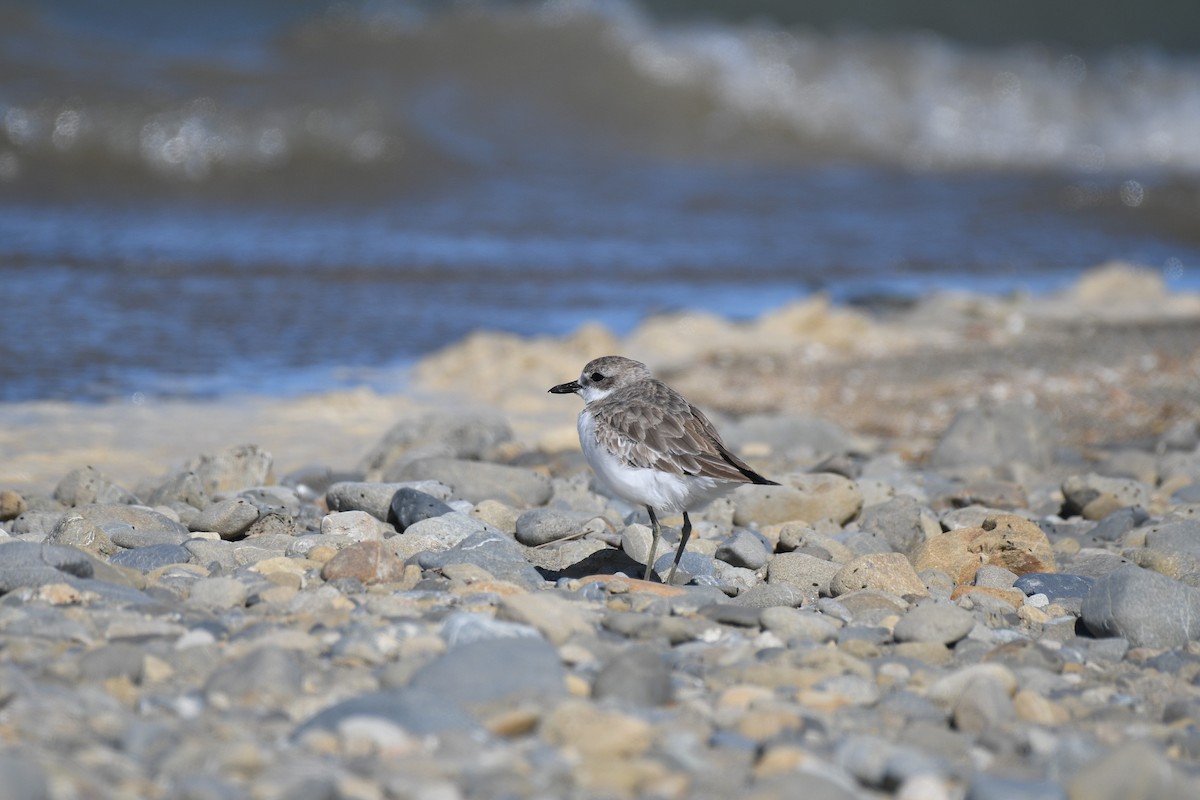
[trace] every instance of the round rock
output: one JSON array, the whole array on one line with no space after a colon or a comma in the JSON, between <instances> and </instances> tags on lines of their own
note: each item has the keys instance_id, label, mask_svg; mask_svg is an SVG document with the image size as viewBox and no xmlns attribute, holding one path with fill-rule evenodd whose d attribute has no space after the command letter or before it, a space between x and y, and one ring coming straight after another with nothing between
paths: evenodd
<instances>
[{"instance_id":1,"label":"round rock","mask_svg":"<svg viewBox=\"0 0 1200 800\"><path fill-rule=\"evenodd\" d=\"M950 645L966 637L975 625L974 616L969 612L955 605L931 603L914 607L905 613L896 624L893 633L897 642L934 642Z\"/></svg>"}]
</instances>

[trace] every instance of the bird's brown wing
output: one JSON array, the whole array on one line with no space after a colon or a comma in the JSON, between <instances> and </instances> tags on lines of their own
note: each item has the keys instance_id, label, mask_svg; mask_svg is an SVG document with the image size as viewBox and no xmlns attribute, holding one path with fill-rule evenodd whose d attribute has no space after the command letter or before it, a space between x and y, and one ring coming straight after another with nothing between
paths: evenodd
<instances>
[{"instance_id":1,"label":"bird's brown wing","mask_svg":"<svg viewBox=\"0 0 1200 800\"><path fill-rule=\"evenodd\" d=\"M705 415L660 381L650 380L616 393L588 407L594 419L598 444L618 454L628 466L654 469L673 474L709 477L732 482L772 483L758 474L725 447L712 424Z\"/></svg>"}]
</instances>

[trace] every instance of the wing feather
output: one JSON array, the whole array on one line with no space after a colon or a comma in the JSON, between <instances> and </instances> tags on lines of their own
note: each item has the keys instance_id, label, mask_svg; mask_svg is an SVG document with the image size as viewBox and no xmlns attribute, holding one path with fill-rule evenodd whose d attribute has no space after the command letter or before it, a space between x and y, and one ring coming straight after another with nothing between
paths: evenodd
<instances>
[{"instance_id":1,"label":"wing feather","mask_svg":"<svg viewBox=\"0 0 1200 800\"><path fill-rule=\"evenodd\" d=\"M725 447L713 425L702 412L660 381L649 380L613 393L602 400L592 403L589 409L595 420L597 443L618 454L629 466L655 469L674 474L709 477L732 482L769 483Z\"/></svg>"}]
</instances>

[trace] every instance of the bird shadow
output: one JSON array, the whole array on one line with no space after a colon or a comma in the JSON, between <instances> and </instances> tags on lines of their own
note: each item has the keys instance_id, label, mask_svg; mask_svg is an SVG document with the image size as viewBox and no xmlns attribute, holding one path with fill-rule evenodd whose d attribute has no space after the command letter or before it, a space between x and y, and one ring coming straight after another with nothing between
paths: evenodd
<instances>
[{"instance_id":1,"label":"bird shadow","mask_svg":"<svg viewBox=\"0 0 1200 800\"><path fill-rule=\"evenodd\" d=\"M622 550L609 548L592 553L583 559L560 570L551 570L539 567L538 571L549 581L556 581L562 578L578 579L593 575L623 573L627 575L640 577L645 569L645 565L633 559Z\"/></svg>"}]
</instances>

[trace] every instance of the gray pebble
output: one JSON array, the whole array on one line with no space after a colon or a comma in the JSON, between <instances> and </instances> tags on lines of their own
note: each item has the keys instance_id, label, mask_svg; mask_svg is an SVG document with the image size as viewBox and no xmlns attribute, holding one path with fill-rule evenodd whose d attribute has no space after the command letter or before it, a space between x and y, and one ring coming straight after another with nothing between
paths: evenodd
<instances>
[{"instance_id":1,"label":"gray pebble","mask_svg":"<svg viewBox=\"0 0 1200 800\"><path fill-rule=\"evenodd\" d=\"M1117 541L1127 532L1146 523L1149 518L1148 513L1139 506L1127 506L1111 512L1102 519L1089 531L1089 535L1096 539L1103 541Z\"/></svg>"},{"instance_id":2,"label":"gray pebble","mask_svg":"<svg viewBox=\"0 0 1200 800\"><path fill-rule=\"evenodd\" d=\"M1013 586L1018 577L1016 573L1002 567L991 564L984 564L976 571L974 585L982 587L1001 588L1009 588Z\"/></svg>"},{"instance_id":3,"label":"gray pebble","mask_svg":"<svg viewBox=\"0 0 1200 800\"><path fill-rule=\"evenodd\" d=\"M259 517L259 511L253 503L241 498L237 498L217 502L205 508L192 524L195 531L210 531L218 533L224 540L234 540L242 538L250 527Z\"/></svg>"},{"instance_id":4,"label":"gray pebble","mask_svg":"<svg viewBox=\"0 0 1200 800\"><path fill-rule=\"evenodd\" d=\"M38 760L19 747L0 752L0 782L5 800L44 800L50 797L49 786L46 775L38 764Z\"/></svg>"},{"instance_id":5,"label":"gray pebble","mask_svg":"<svg viewBox=\"0 0 1200 800\"><path fill-rule=\"evenodd\" d=\"M212 577L198 580L192 585L189 597L189 604L219 610L243 606L246 601L248 594L247 586L239 580L229 577Z\"/></svg>"},{"instance_id":6,"label":"gray pebble","mask_svg":"<svg viewBox=\"0 0 1200 800\"><path fill-rule=\"evenodd\" d=\"M829 596L831 581L843 565L820 559L802 552L795 552L777 554L772 558L768 566L767 581L772 584L777 583L788 585L814 599L818 596Z\"/></svg>"},{"instance_id":7,"label":"gray pebble","mask_svg":"<svg viewBox=\"0 0 1200 800\"><path fill-rule=\"evenodd\" d=\"M1087 519L1100 520L1122 507L1131 506L1147 506L1150 496L1149 488L1138 481L1126 478L1110 478L1093 473L1069 477L1062 485L1062 492L1064 497L1063 516L1080 515Z\"/></svg>"},{"instance_id":8,"label":"gray pebble","mask_svg":"<svg viewBox=\"0 0 1200 800\"><path fill-rule=\"evenodd\" d=\"M219 694L241 703L273 706L292 702L296 696L302 693L305 673L301 654L296 651L273 645L263 645L252 650L247 654L224 664L212 673L205 685L205 692L211 697Z\"/></svg>"},{"instance_id":9,"label":"gray pebble","mask_svg":"<svg viewBox=\"0 0 1200 800\"><path fill-rule=\"evenodd\" d=\"M516 520L516 539L522 544L533 547L549 543L582 532L595 515L571 512L553 508L535 508L524 512Z\"/></svg>"},{"instance_id":10,"label":"gray pebble","mask_svg":"<svg viewBox=\"0 0 1200 800\"><path fill-rule=\"evenodd\" d=\"M431 691L413 688L406 688L391 692L379 692L357 696L333 705L321 711L296 728L291 736L296 740L302 740L307 733L316 730L337 731L346 720L361 718L375 718L387 721L403 729L420 735L444 733L450 731L482 732L482 728L471 716Z\"/></svg>"},{"instance_id":11,"label":"gray pebble","mask_svg":"<svg viewBox=\"0 0 1200 800\"><path fill-rule=\"evenodd\" d=\"M756 570L766 565L771 558L771 553L766 544L760 536L746 529L738 529L717 548L715 555L717 559L733 566Z\"/></svg>"},{"instance_id":12,"label":"gray pebble","mask_svg":"<svg viewBox=\"0 0 1200 800\"><path fill-rule=\"evenodd\" d=\"M398 491L404 488L411 488L444 501L450 498L450 488L436 481L412 481L403 483L357 482L339 482L330 486L326 494L326 503L330 511L343 511L362 510L387 523L390 514L392 499Z\"/></svg>"},{"instance_id":13,"label":"gray pebble","mask_svg":"<svg viewBox=\"0 0 1200 800\"><path fill-rule=\"evenodd\" d=\"M424 569L439 569L450 564L469 563L480 567L499 579L512 581L528 588L539 588L546 582L541 574L525 559L521 546L512 539L494 531L484 531L471 534L456 545L444 552L422 552L417 557L418 564Z\"/></svg>"},{"instance_id":14,"label":"gray pebble","mask_svg":"<svg viewBox=\"0 0 1200 800\"><path fill-rule=\"evenodd\" d=\"M671 671L657 652L647 648L635 647L622 651L606 662L597 675L592 685L592 697L598 701L616 700L638 709L652 708L669 704L673 698Z\"/></svg>"},{"instance_id":15,"label":"gray pebble","mask_svg":"<svg viewBox=\"0 0 1200 800\"><path fill-rule=\"evenodd\" d=\"M1070 597L1084 598L1096 580L1090 577L1066 573L1027 573L1018 578L1013 585L1027 595L1044 594L1051 602Z\"/></svg>"},{"instance_id":16,"label":"gray pebble","mask_svg":"<svg viewBox=\"0 0 1200 800\"><path fill-rule=\"evenodd\" d=\"M1136 647L1180 647L1200 637L1200 591L1163 575L1131 565L1120 568L1096 581L1082 603L1082 618L1089 631L1099 637L1123 637Z\"/></svg>"},{"instance_id":17,"label":"gray pebble","mask_svg":"<svg viewBox=\"0 0 1200 800\"><path fill-rule=\"evenodd\" d=\"M541 638L512 637L487 639L456 645L417 671L409 684L410 688L424 691L469 711L474 706L502 700L551 698L565 696L565 673L554 645Z\"/></svg>"},{"instance_id":18,"label":"gray pebble","mask_svg":"<svg viewBox=\"0 0 1200 800\"><path fill-rule=\"evenodd\" d=\"M935 642L947 645L951 645L968 635L975 626L975 618L971 613L955 605L931 603L927 603L913 607L907 611L896 624L893 633L897 642Z\"/></svg>"},{"instance_id":19,"label":"gray pebble","mask_svg":"<svg viewBox=\"0 0 1200 800\"><path fill-rule=\"evenodd\" d=\"M882 549L876 550L865 550L854 548L856 553L893 551L908 553L925 541L930 525L936 526L932 513L923 508L915 499L907 495L901 495L882 503L863 507L858 520L859 529L862 533L880 540Z\"/></svg>"},{"instance_id":20,"label":"gray pebble","mask_svg":"<svg viewBox=\"0 0 1200 800\"><path fill-rule=\"evenodd\" d=\"M137 498L128 491L114 482L108 476L90 466L86 466L72 471L60 481L54 492L54 498L64 505L71 507L89 504L128 504L138 502Z\"/></svg>"},{"instance_id":21,"label":"gray pebble","mask_svg":"<svg viewBox=\"0 0 1200 800\"><path fill-rule=\"evenodd\" d=\"M443 515L452 511L451 507L438 498L410 487L402 487L394 494L390 503L388 521L395 525L397 529L402 532L410 526L422 520Z\"/></svg>"},{"instance_id":22,"label":"gray pebble","mask_svg":"<svg viewBox=\"0 0 1200 800\"><path fill-rule=\"evenodd\" d=\"M211 503L211 499L200 477L192 471L185 470L176 473L169 477L146 495L147 502L151 505L169 505L173 503L183 503L201 510Z\"/></svg>"},{"instance_id":23,"label":"gray pebble","mask_svg":"<svg viewBox=\"0 0 1200 800\"><path fill-rule=\"evenodd\" d=\"M143 547L132 548L113 555L110 559L110 563L135 569L143 573L147 573L166 565L178 563L188 563L192 558L192 553L185 547L179 544L157 544Z\"/></svg>"},{"instance_id":24,"label":"gray pebble","mask_svg":"<svg viewBox=\"0 0 1200 800\"><path fill-rule=\"evenodd\" d=\"M964 800L1066 800L1067 796L1064 788L1049 780L1022 778L983 774L978 774L971 777Z\"/></svg>"}]
</instances>

